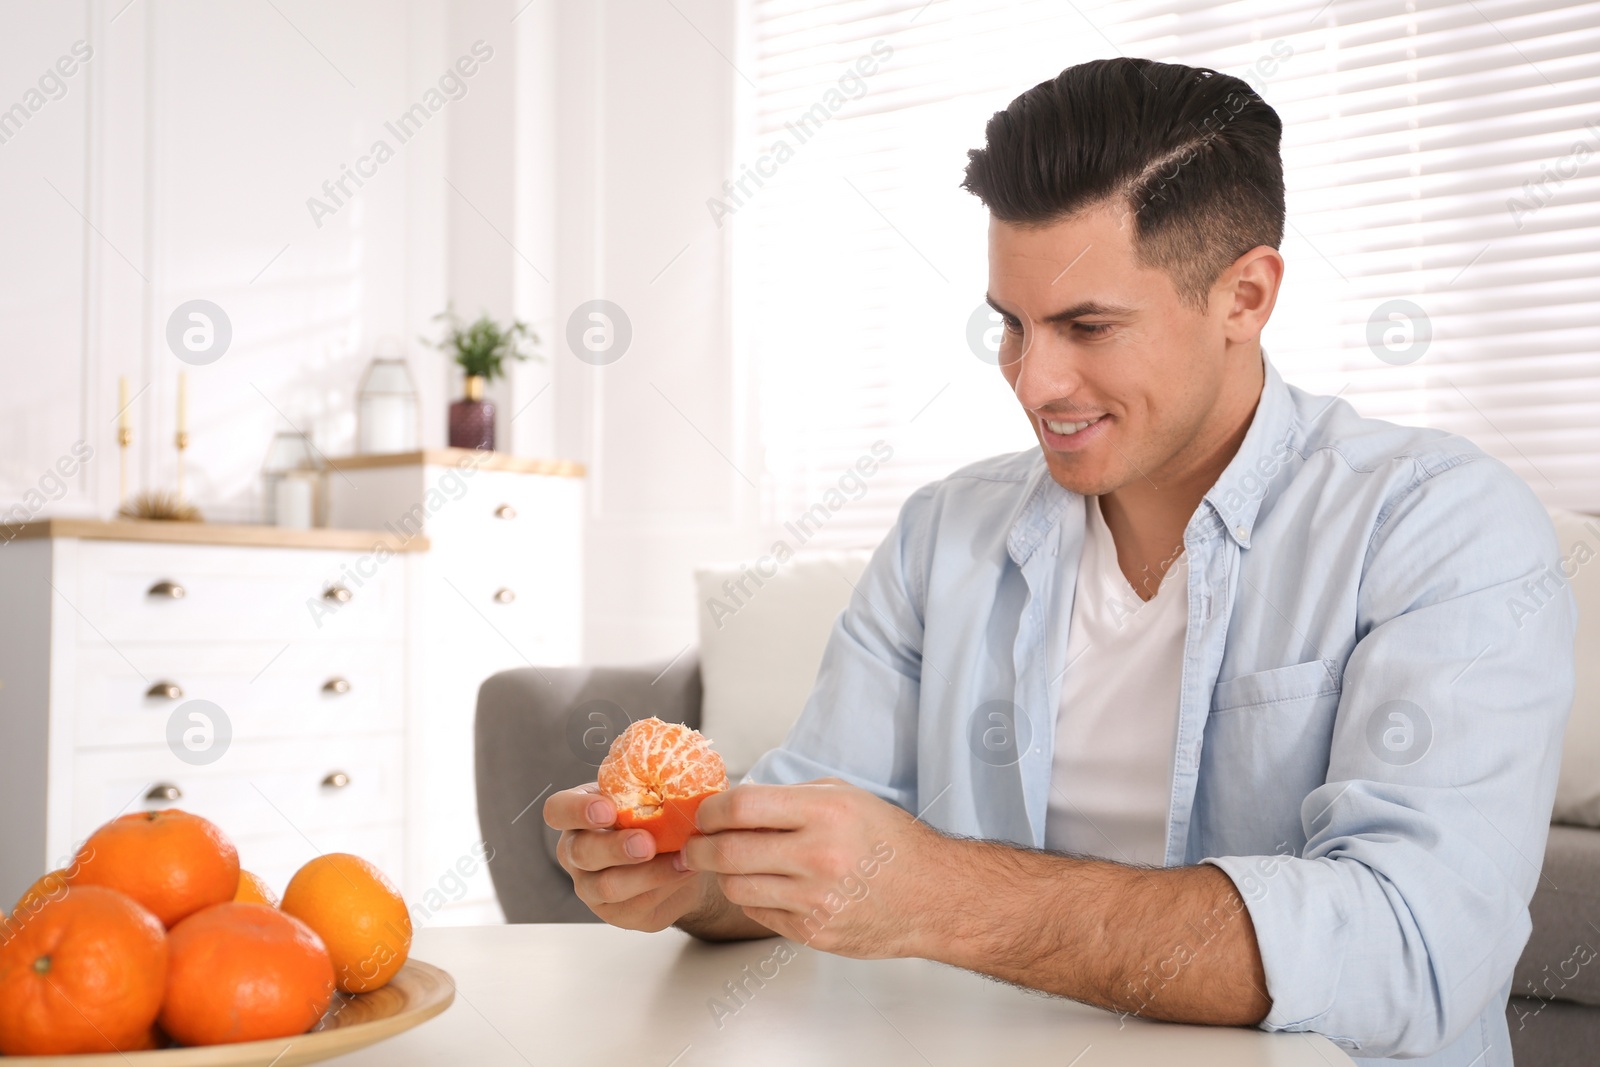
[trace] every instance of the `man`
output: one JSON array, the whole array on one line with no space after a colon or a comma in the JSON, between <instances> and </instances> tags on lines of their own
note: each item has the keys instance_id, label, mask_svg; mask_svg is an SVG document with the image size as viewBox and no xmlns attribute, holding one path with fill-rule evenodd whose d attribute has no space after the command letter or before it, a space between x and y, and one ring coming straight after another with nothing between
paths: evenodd
<instances>
[{"instance_id":1,"label":"man","mask_svg":"<svg viewBox=\"0 0 1600 1067\"><path fill-rule=\"evenodd\" d=\"M993 117L963 183L991 210L989 300L1006 324L1000 367L1034 428L1041 450L981 461L912 495L834 627L814 691L792 733L737 786L700 807L700 836L679 853L655 856L648 833L613 829L614 808L589 787L552 796L545 809L579 896L607 922L648 931L675 925L707 940L784 935L845 956L923 956L1111 1009L1170 1020L1321 1032L1363 1061L1498 1067L1511 1064L1505 1006L1543 853L1573 681L1574 600L1557 573L1558 547L1544 509L1516 475L1460 437L1360 418L1346 402L1287 387L1258 344L1282 281L1284 207L1279 117L1241 81L1206 70L1126 59L1081 64L1026 92ZM1532 616L1507 607L1529 582L1547 593Z\"/></svg>"}]
</instances>

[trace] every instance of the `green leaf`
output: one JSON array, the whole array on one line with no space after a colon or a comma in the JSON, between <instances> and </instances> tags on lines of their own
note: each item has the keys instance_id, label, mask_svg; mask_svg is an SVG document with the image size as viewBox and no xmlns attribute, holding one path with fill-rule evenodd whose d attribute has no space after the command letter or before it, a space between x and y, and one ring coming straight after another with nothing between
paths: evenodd
<instances>
[{"instance_id":1,"label":"green leaf","mask_svg":"<svg viewBox=\"0 0 1600 1067\"><path fill-rule=\"evenodd\" d=\"M468 376L478 376L490 381L505 375L504 361L508 358L523 361L533 357L543 362L543 357L532 350L540 339L526 323L513 319L509 326L502 326L485 311L472 323L466 323L456 314L453 305L433 318L445 323L444 336L437 341L424 341L450 354Z\"/></svg>"}]
</instances>

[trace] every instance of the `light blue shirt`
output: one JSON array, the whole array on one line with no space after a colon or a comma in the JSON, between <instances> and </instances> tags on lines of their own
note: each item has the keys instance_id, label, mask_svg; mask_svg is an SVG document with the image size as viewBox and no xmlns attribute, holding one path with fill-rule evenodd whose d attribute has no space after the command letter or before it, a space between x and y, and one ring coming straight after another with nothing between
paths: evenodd
<instances>
[{"instance_id":1,"label":"light blue shirt","mask_svg":"<svg viewBox=\"0 0 1600 1067\"><path fill-rule=\"evenodd\" d=\"M1574 681L1575 600L1560 573L1558 543L1546 510L1521 478L1460 436L1362 418L1346 402L1290 388L1267 360L1264 390L1243 444L1186 526L1189 609L1166 841L1166 865L1213 863L1233 878L1253 922L1273 1003L1262 1029L1322 1033L1367 1064L1393 1057L1437 1067L1511 1067L1506 1005L1513 969L1531 929L1527 906L1539 878ZM1084 530L1084 497L1058 486L1037 450L983 460L912 494L832 629L814 690L786 741L755 764L749 780L785 784L835 774L950 832L1042 848L1070 606Z\"/></svg>"}]
</instances>

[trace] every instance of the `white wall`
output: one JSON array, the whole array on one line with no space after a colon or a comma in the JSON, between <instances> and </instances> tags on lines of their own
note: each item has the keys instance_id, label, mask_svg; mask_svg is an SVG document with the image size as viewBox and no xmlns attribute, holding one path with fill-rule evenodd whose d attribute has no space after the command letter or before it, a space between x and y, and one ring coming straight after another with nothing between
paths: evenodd
<instances>
[{"instance_id":1,"label":"white wall","mask_svg":"<svg viewBox=\"0 0 1600 1067\"><path fill-rule=\"evenodd\" d=\"M758 459L750 437L748 389L731 356L727 237L704 208L729 172L740 96L738 6L730 0L440 0L244 3L21 0L0 7L0 109L20 100L47 68L81 39L94 53L0 150L0 338L0 513L11 519L59 514L112 515L117 504L116 381L125 375L134 391L130 490L173 486L176 378L186 371L191 395L186 491L212 521L261 521L259 469L274 431L303 428L330 457L353 449L358 377L381 343L398 343L418 379L425 445L444 444L446 408L461 380L443 355L419 342L444 304L530 321L547 361L520 365L490 395L502 405L499 447L516 453L577 459L590 465L587 658L607 662L677 654L693 637L692 565L753 554ZM219 304L233 324L230 350L210 366L185 365L169 350L164 333L174 307L196 297ZM622 306L634 333L625 355L605 367L579 361L565 339L572 309L598 297ZM480 40L493 51L452 99L404 143L388 128ZM95 454L59 493L49 472L80 438ZM337 203L322 186L358 164L375 173ZM360 164L381 138L395 151L384 164ZM317 219L306 203L311 197L337 209Z\"/></svg>"},{"instance_id":2,"label":"white wall","mask_svg":"<svg viewBox=\"0 0 1600 1067\"><path fill-rule=\"evenodd\" d=\"M331 456L351 450L356 382L380 338L395 337L413 359L431 432L440 433L446 381L441 358L414 342L446 295L444 185L448 118L435 118L404 145L384 130L449 62L442 3L353 0L332 6L287 0L277 6L172 1L129 5L91 0L76 4L14 3L5 12L0 99L17 100L35 74L81 39L94 50L63 98L42 108L0 151L0 187L7 199L0 282L9 342L0 372L0 501L22 501L44 471L80 437L96 451L67 496L49 510L109 515L118 503L114 420L118 378L126 375L135 394L129 489L173 486L176 376L186 370L190 389L188 493L215 521L259 519L259 469L274 431L301 427ZM180 303L197 297L217 303L232 322L232 345L214 364L190 367L165 344L167 318ZM380 137L393 143L396 154L319 225L306 202L358 161Z\"/></svg>"},{"instance_id":3,"label":"white wall","mask_svg":"<svg viewBox=\"0 0 1600 1067\"><path fill-rule=\"evenodd\" d=\"M755 523L760 464L749 432L750 393L734 359L731 329L728 231L717 229L704 204L728 176L735 153L735 112L742 95L736 5L728 0L681 0L666 4L615 1L561 6L558 24L557 102L558 306L567 310L596 297L617 302L632 321L633 343L620 360L602 367L566 359L557 370L563 410L557 421L557 448L591 463L585 658L601 663L676 656L695 636L691 570L696 563L751 556L757 549Z\"/></svg>"},{"instance_id":4,"label":"white wall","mask_svg":"<svg viewBox=\"0 0 1600 1067\"><path fill-rule=\"evenodd\" d=\"M77 215L84 207L90 182L85 149L95 85L121 67L101 46L63 82L59 99L35 98L39 110L19 121L0 111L0 198L7 206L0 214L0 378L0 482L4 507L20 506L24 493L58 495L51 472L59 457L69 456L73 441L86 436L97 449L109 443L86 429L91 416L83 383L94 368L85 317L86 271L99 258L86 239L92 236ZM28 8L26 33L0 32L0 109L12 108L62 56L73 69L72 45L90 38L84 6L63 4ZM96 487L97 466L71 481L70 498L81 509ZM115 120L137 95L102 110ZM119 295L130 286L120 273L110 295ZM128 266L118 262L136 293L140 283ZM36 507L31 496L24 514Z\"/></svg>"}]
</instances>

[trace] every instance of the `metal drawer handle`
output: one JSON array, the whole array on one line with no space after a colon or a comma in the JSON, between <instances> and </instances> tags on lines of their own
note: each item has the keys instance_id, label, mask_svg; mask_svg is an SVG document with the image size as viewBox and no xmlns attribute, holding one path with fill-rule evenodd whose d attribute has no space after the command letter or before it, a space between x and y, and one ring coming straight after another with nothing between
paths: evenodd
<instances>
[{"instance_id":1,"label":"metal drawer handle","mask_svg":"<svg viewBox=\"0 0 1600 1067\"><path fill-rule=\"evenodd\" d=\"M494 516L499 519L508 520L514 520L517 516L517 512L515 508L508 504L502 504L495 509Z\"/></svg>"},{"instance_id":2,"label":"metal drawer handle","mask_svg":"<svg viewBox=\"0 0 1600 1067\"><path fill-rule=\"evenodd\" d=\"M336 771L328 775L322 780L321 785L328 788L339 789L347 787L350 783L350 779L348 775L341 771Z\"/></svg>"},{"instance_id":3,"label":"metal drawer handle","mask_svg":"<svg viewBox=\"0 0 1600 1067\"><path fill-rule=\"evenodd\" d=\"M149 688L145 694L147 698L156 698L172 700L181 699L184 695L183 691L178 684L168 681L158 681Z\"/></svg>"},{"instance_id":4,"label":"metal drawer handle","mask_svg":"<svg viewBox=\"0 0 1600 1067\"><path fill-rule=\"evenodd\" d=\"M333 585L324 590L323 597L324 599L341 603L349 602L352 598L352 593L347 587L340 585Z\"/></svg>"},{"instance_id":5,"label":"metal drawer handle","mask_svg":"<svg viewBox=\"0 0 1600 1067\"><path fill-rule=\"evenodd\" d=\"M164 597L176 600L186 597L186 590L181 584L170 580L161 580L152 585L147 592L147 596L154 597Z\"/></svg>"},{"instance_id":6,"label":"metal drawer handle","mask_svg":"<svg viewBox=\"0 0 1600 1067\"><path fill-rule=\"evenodd\" d=\"M339 695L347 694L351 690L351 685L347 679L338 676L328 679L321 688L323 692Z\"/></svg>"},{"instance_id":7,"label":"metal drawer handle","mask_svg":"<svg viewBox=\"0 0 1600 1067\"><path fill-rule=\"evenodd\" d=\"M181 799L183 795L179 787L174 784L162 782L154 785L145 795L145 801L175 801Z\"/></svg>"},{"instance_id":8,"label":"metal drawer handle","mask_svg":"<svg viewBox=\"0 0 1600 1067\"><path fill-rule=\"evenodd\" d=\"M516 595L511 589L502 587L493 594L494 601L501 604L509 604L515 601Z\"/></svg>"}]
</instances>

